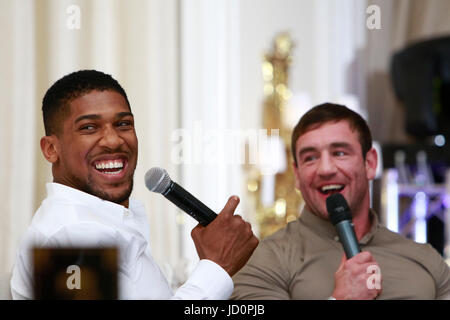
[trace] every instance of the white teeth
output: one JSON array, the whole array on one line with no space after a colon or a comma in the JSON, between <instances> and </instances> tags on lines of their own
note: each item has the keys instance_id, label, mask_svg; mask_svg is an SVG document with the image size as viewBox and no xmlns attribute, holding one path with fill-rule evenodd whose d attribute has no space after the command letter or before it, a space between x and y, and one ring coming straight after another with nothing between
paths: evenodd
<instances>
[{"instance_id":1,"label":"white teeth","mask_svg":"<svg viewBox=\"0 0 450 320\"><path fill-rule=\"evenodd\" d=\"M123 162L119 161L115 161L114 164L114 168L123 168Z\"/></svg>"},{"instance_id":2,"label":"white teeth","mask_svg":"<svg viewBox=\"0 0 450 320\"><path fill-rule=\"evenodd\" d=\"M103 173L107 174L111 175L120 173L122 171L120 168L120 170L109 172L105 172Z\"/></svg>"},{"instance_id":3,"label":"white teeth","mask_svg":"<svg viewBox=\"0 0 450 320\"><path fill-rule=\"evenodd\" d=\"M95 166L95 168L100 170L104 169L123 168L124 164L123 165L123 161L119 160L114 160L116 161L111 161L99 163L98 162Z\"/></svg>"},{"instance_id":4,"label":"white teeth","mask_svg":"<svg viewBox=\"0 0 450 320\"><path fill-rule=\"evenodd\" d=\"M119 161L115 162L115 168L123 168L123 162L122 161Z\"/></svg>"},{"instance_id":5,"label":"white teeth","mask_svg":"<svg viewBox=\"0 0 450 320\"><path fill-rule=\"evenodd\" d=\"M324 192L331 190L337 190L342 188L344 186L342 185L328 185L323 187L320 189Z\"/></svg>"}]
</instances>

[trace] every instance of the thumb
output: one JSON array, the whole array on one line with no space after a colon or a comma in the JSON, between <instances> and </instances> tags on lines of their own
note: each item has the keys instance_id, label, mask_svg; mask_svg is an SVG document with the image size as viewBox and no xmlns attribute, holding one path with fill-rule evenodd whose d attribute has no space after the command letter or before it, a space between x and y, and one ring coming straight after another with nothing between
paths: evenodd
<instances>
[{"instance_id":1,"label":"thumb","mask_svg":"<svg viewBox=\"0 0 450 320\"><path fill-rule=\"evenodd\" d=\"M340 263L340 264L337 271L335 272L341 271L339 270L343 269L344 265L347 260L345 253L342 256Z\"/></svg>"},{"instance_id":2,"label":"thumb","mask_svg":"<svg viewBox=\"0 0 450 320\"><path fill-rule=\"evenodd\" d=\"M231 196L228 200L225 206L219 214L220 215L233 216L234 214L234 212L240 201L239 197L235 196Z\"/></svg>"},{"instance_id":3,"label":"thumb","mask_svg":"<svg viewBox=\"0 0 450 320\"><path fill-rule=\"evenodd\" d=\"M199 239L201 232L205 229L204 225L203 227L200 223L191 230L191 236L195 243L195 240Z\"/></svg>"}]
</instances>

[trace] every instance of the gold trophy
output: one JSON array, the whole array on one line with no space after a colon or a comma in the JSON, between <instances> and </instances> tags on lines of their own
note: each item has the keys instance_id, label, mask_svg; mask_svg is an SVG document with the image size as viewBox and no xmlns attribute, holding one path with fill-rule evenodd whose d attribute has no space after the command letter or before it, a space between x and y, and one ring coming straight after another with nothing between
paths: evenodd
<instances>
[{"instance_id":1,"label":"gold trophy","mask_svg":"<svg viewBox=\"0 0 450 320\"><path fill-rule=\"evenodd\" d=\"M258 166L252 165L247 165L247 189L250 194L250 206L255 209L258 228L258 233L261 239L283 227L289 222L298 218L303 202L301 194L295 187L295 182L290 145L292 129L287 126L283 120L286 116L287 101L291 98L291 93L288 88L288 72L291 61L291 51L294 45L288 33L281 33L275 37L272 50L264 56L262 67L264 82L263 127L269 135L274 130L278 130L282 147L280 152L284 152L284 157L285 165L282 172L277 172L271 176L264 174Z\"/></svg>"}]
</instances>

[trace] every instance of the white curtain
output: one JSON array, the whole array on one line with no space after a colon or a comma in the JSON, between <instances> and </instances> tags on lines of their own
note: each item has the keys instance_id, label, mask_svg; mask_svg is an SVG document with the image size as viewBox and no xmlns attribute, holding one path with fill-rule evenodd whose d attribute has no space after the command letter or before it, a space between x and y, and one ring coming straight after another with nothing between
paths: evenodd
<instances>
[{"instance_id":1,"label":"white curtain","mask_svg":"<svg viewBox=\"0 0 450 320\"><path fill-rule=\"evenodd\" d=\"M37 127L36 122L39 112L36 101L36 93L35 78L36 74L34 26L34 6L32 2L22 3L15 1L2 1L0 12L0 33L2 41L0 53L0 112L4 120L0 128L0 157L1 161L0 174L0 273L9 272L14 258L18 240L23 231L29 223L29 219L34 209L35 186L36 178L36 133Z\"/></svg>"},{"instance_id":2,"label":"white curtain","mask_svg":"<svg viewBox=\"0 0 450 320\"><path fill-rule=\"evenodd\" d=\"M182 167L182 180L186 188L199 197L213 210L219 213L230 195L236 194L245 201L245 193L243 176L241 171L242 163L230 161L230 155L226 144L221 144L221 135L227 132L238 132L241 127L241 115L239 103L240 90L239 23L239 0L210 1L206 0L183 0L181 4L181 81L182 85L181 96L181 126L191 139L190 159L184 159ZM190 218L184 219L183 256L192 266L196 261L195 247L190 239L190 231L196 223ZM248 214L243 210L244 205L241 203L236 212L247 218Z\"/></svg>"}]
</instances>

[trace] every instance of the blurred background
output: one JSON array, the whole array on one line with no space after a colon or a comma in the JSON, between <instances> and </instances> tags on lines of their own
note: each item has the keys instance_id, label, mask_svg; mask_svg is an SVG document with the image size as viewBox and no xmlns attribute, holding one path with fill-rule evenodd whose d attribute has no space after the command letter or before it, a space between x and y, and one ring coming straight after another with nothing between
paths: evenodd
<instances>
[{"instance_id":1,"label":"blurred background","mask_svg":"<svg viewBox=\"0 0 450 320\"><path fill-rule=\"evenodd\" d=\"M360 113L369 122L381 161L377 177L372 183L373 205L387 227L419 242L430 242L444 257L449 258L450 213L446 215L450 181L446 178L450 159L448 144L450 61L450 2L446 0L239 0L38 0L0 0L0 106L3 119L0 129L0 273L10 273L19 242L46 193L45 183L52 181L50 166L41 155L39 140L44 134L41 112L42 97L54 81L71 72L81 69L95 69L111 74L126 90L135 118L139 144L139 157L132 197L144 201L149 215L152 252L174 288L183 282L198 259L189 232L197 223L159 195L150 193L144 186L144 173L153 166L164 167L172 178L218 213L232 194L242 199L236 212L252 223L255 232L263 238L297 217L303 205L301 196L294 188L289 147L291 130L301 115L314 105L329 102L344 104Z\"/></svg>"}]
</instances>

